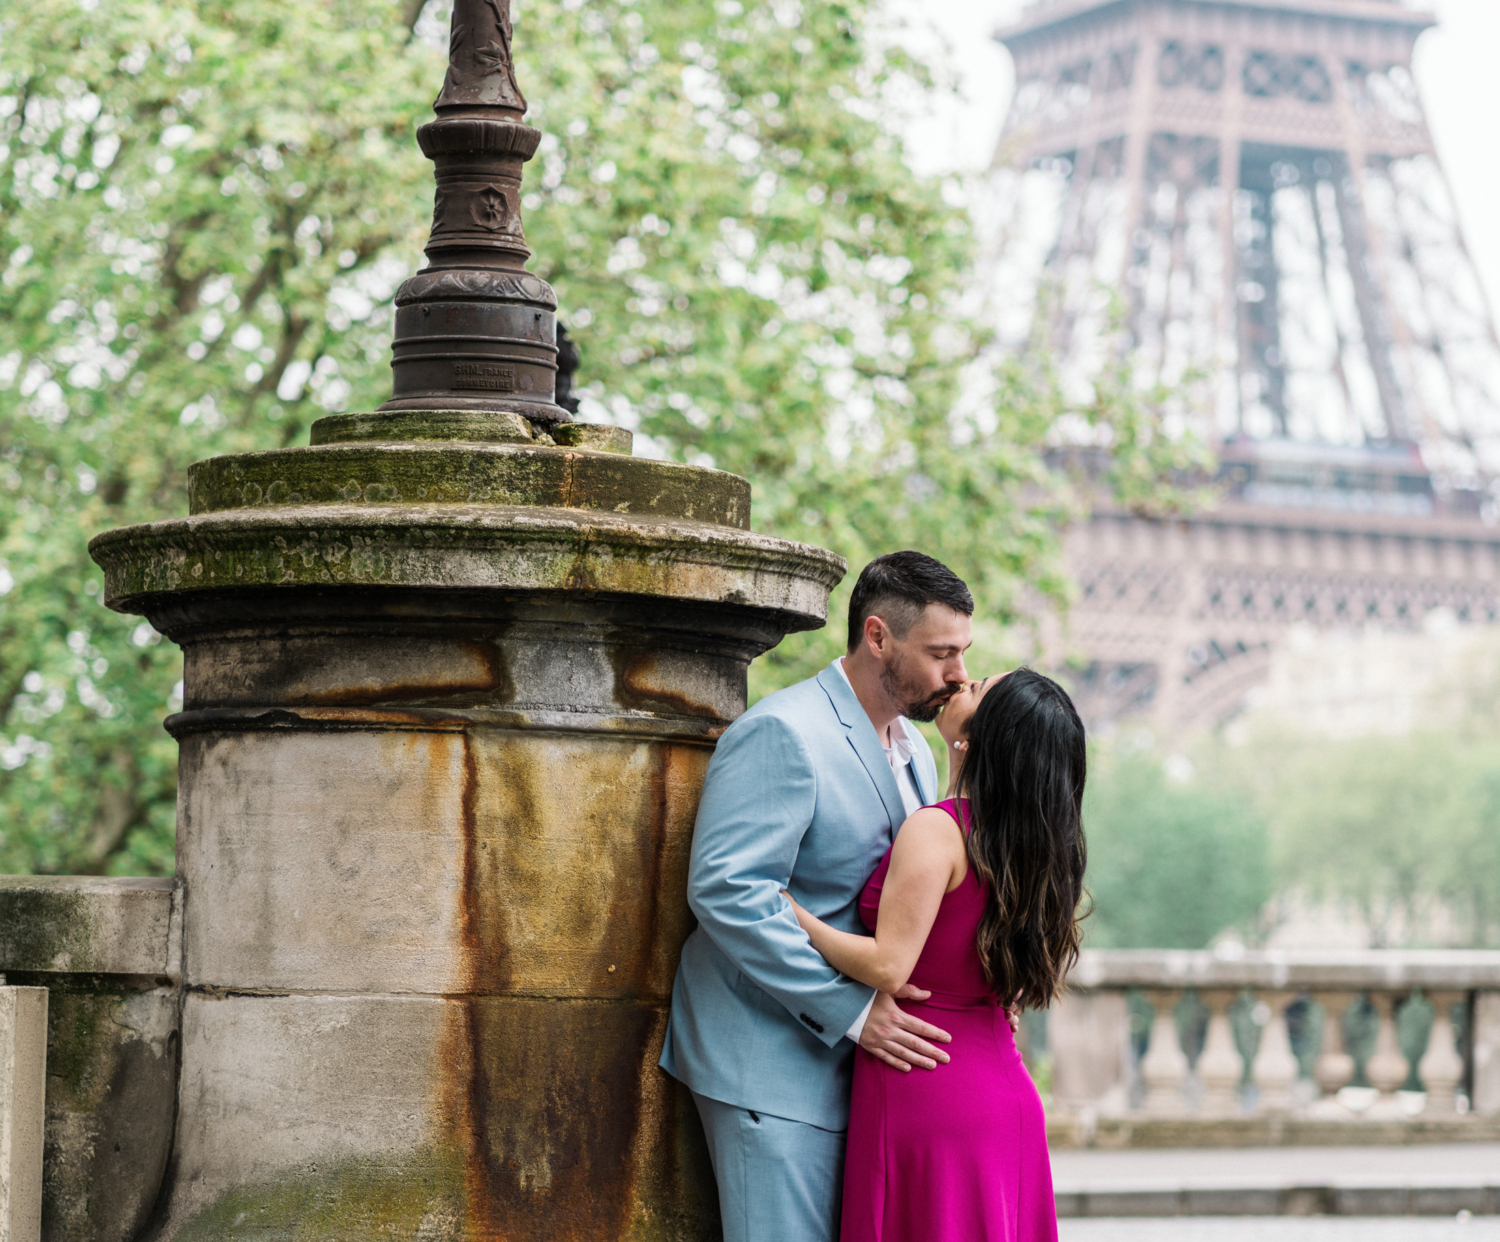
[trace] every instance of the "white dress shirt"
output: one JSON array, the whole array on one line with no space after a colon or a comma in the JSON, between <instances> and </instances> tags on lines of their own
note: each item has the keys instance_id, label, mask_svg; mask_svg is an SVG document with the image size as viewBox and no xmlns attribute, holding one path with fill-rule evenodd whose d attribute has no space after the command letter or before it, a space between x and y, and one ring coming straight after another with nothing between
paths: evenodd
<instances>
[{"instance_id":1,"label":"white dress shirt","mask_svg":"<svg viewBox=\"0 0 1500 1242\"><path fill-rule=\"evenodd\" d=\"M908 817L923 805L916 786L911 761L920 742L914 727L903 717L897 717L890 726L890 745L882 747L887 760L891 767L903 805L904 813ZM875 999L873 995L846 1033L846 1037L857 1044ZM848 675L844 668L843 657L834 662L847 683Z\"/></svg>"}]
</instances>

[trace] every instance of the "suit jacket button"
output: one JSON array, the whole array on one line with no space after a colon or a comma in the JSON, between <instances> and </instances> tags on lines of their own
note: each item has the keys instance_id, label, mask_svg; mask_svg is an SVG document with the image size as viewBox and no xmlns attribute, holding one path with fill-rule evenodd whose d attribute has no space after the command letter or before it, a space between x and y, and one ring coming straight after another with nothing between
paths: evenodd
<instances>
[{"instance_id":1,"label":"suit jacket button","mask_svg":"<svg viewBox=\"0 0 1500 1242\"><path fill-rule=\"evenodd\" d=\"M824 1030L823 1026L812 1019L804 1013L798 1015L803 1022L816 1032L821 1034Z\"/></svg>"}]
</instances>

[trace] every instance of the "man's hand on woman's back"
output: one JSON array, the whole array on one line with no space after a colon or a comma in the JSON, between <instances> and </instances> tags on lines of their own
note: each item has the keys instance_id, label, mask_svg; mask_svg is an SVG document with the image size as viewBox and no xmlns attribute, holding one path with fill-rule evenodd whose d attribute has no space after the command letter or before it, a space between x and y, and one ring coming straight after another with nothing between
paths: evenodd
<instances>
[{"instance_id":1,"label":"man's hand on woman's back","mask_svg":"<svg viewBox=\"0 0 1500 1242\"><path fill-rule=\"evenodd\" d=\"M950 1043L952 1038L947 1032L905 1012L896 1003L897 999L924 1000L930 996L929 992L907 984L894 995L878 992L859 1039L860 1046L891 1067L907 1073L914 1066L931 1070L950 1060L948 1054L931 1042Z\"/></svg>"}]
</instances>

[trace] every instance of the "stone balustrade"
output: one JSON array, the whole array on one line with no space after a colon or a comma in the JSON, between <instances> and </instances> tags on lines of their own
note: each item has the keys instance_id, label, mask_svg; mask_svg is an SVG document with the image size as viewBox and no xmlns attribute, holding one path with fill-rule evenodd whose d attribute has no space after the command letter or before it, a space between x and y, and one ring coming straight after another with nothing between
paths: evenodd
<instances>
[{"instance_id":1,"label":"stone balustrade","mask_svg":"<svg viewBox=\"0 0 1500 1242\"><path fill-rule=\"evenodd\" d=\"M1214 1121L1229 1123L1230 1134L1254 1120L1276 1141L1327 1141L1341 1122L1389 1136L1394 1125L1444 1139L1494 1130L1500 1114L1500 951L1233 952L1085 951L1070 980L1068 993L1048 1012L1045 1036L1051 1068L1052 1111L1058 1124L1083 1117L1090 1132L1100 1118L1163 1122L1163 1133L1183 1137L1183 1123Z\"/></svg>"},{"instance_id":2,"label":"stone balustrade","mask_svg":"<svg viewBox=\"0 0 1500 1242\"><path fill-rule=\"evenodd\" d=\"M127 1242L140 1234L150 1217L171 1150L179 1071L182 893L174 880L152 878L0 875L0 1242L45 1238L49 1242ZM17 1212L24 1205L30 1225Z\"/></svg>"}]
</instances>

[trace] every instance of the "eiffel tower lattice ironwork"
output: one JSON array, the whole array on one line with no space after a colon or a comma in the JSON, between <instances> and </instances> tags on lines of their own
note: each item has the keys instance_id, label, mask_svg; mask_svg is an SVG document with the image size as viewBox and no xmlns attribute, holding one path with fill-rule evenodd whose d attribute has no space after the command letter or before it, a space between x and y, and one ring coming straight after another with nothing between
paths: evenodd
<instances>
[{"instance_id":1,"label":"eiffel tower lattice ironwork","mask_svg":"<svg viewBox=\"0 0 1500 1242\"><path fill-rule=\"evenodd\" d=\"M1451 607L1464 619L1495 621L1500 559L1500 345L1411 72L1413 48L1434 17L1396 0L1040 0L997 36L1015 58L1017 85L994 167L992 278L1002 334L1048 344L1069 374L1082 374L1110 348L1119 306L1137 374L1148 381L1202 377L1204 429L1218 448L1229 496L1212 517L1188 523L1181 541L1102 513L1073 537L1069 553L1084 589L1073 628L1109 714L1131 696L1184 719L1230 710L1236 696L1221 687L1250 684L1280 626L1419 625L1424 608ZM1236 612L1224 600L1263 596L1283 601L1269 614L1258 603ZM1451 553L1408 557L1413 541L1452 543ZM1318 550L1322 565L1284 563L1291 546ZM1105 582L1157 583L1139 600ZM1215 593L1212 584L1253 579L1261 586Z\"/></svg>"}]
</instances>

